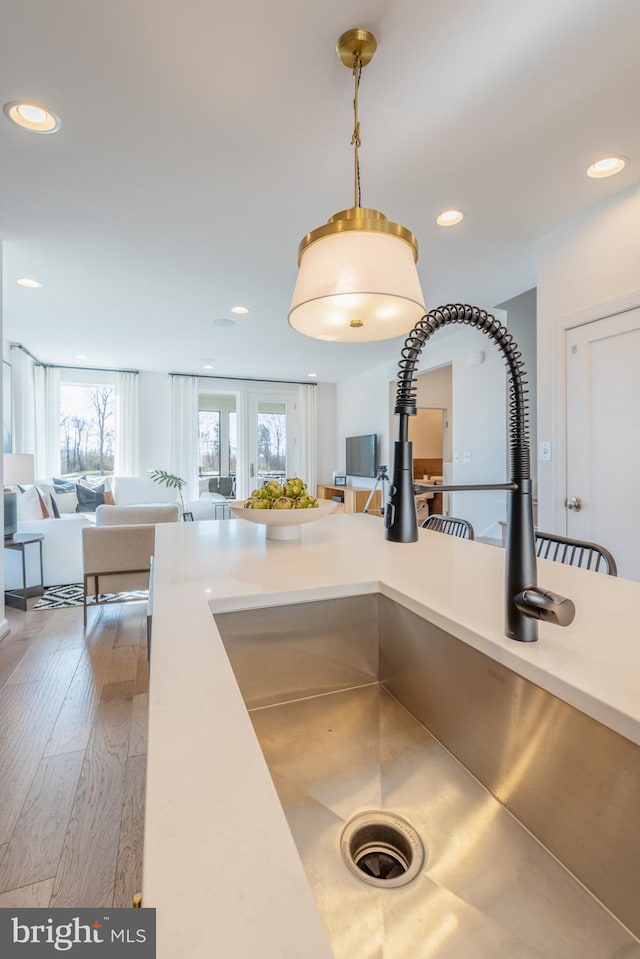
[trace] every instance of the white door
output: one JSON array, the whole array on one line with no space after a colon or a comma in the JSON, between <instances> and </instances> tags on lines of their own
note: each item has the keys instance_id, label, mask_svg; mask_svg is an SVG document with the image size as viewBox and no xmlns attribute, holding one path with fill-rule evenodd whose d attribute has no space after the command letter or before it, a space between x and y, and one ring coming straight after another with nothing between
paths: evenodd
<instances>
[{"instance_id":1,"label":"white door","mask_svg":"<svg viewBox=\"0 0 640 959\"><path fill-rule=\"evenodd\" d=\"M596 542L608 548L616 560L619 576L640 581L640 309L635 309L567 331L567 482L565 499L568 537Z\"/></svg>"},{"instance_id":2,"label":"white door","mask_svg":"<svg viewBox=\"0 0 640 959\"><path fill-rule=\"evenodd\" d=\"M261 487L264 483L273 480L281 481L288 476L298 475L299 469L298 455L299 451L297 413L297 393L290 392L250 393L247 398L247 474L245 482L245 495L249 495L253 489Z\"/></svg>"}]
</instances>

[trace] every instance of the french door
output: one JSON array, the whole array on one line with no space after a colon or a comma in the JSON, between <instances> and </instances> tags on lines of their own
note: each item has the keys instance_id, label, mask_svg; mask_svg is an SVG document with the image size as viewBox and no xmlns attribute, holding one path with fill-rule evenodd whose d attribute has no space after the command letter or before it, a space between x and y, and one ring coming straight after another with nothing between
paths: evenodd
<instances>
[{"instance_id":1,"label":"french door","mask_svg":"<svg viewBox=\"0 0 640 959\"><path fill-rule=\"evenodd\" d=\"M249 392L246 398L246 444L245 469L239 497L246 497L255 489L272 480L281 481L289 476L298 475L300 467L300 444L297 402L297 392L293 391Z\"/></svg>"}]
</instances>

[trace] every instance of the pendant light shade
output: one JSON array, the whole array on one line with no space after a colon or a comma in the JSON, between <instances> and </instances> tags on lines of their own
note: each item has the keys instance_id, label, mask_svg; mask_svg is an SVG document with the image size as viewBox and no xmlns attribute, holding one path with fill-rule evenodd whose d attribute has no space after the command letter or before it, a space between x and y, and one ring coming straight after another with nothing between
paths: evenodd
<instances>
[{"instance_id":1,"label":"pendant light shade","mask_svg":"<svg viewBox=\"0 0 640 959\"><path fill-rule=\"evenodd\" d=\"M299 271L289 314L289 322L294 329L306 335L330 341L347 342L364 342L397 337L410 331L425 312L422 293L415 265L418 244L412 234L377 211L364 208L353 208L336 215L323 227L305 237L300 246Z\"/></svg>"},{"instance_id":2,"label":"pendant light shade","mask_svg":"<svg viewBox=\"0 0 640 959\"><path fill-rule=\"evenodd\" d=\"M390 221L380 211L360 206L360 169L359 165L360 127L358 119L358 91L361 69L372 57L377 45L373 35L364 30L350 30L338 40L337 51L342 63L352 67L355 79L354 113L355 123L352 144L355 148L355 206L333 215L327 223L306 235L299 245L298 256L299 271L288 316L289 324L300 333L323 340L360 343L397 337L408 333L425 313L424 300L416 268L418 249L416 237L406 228Z\"/></svg>"}]
</instances>

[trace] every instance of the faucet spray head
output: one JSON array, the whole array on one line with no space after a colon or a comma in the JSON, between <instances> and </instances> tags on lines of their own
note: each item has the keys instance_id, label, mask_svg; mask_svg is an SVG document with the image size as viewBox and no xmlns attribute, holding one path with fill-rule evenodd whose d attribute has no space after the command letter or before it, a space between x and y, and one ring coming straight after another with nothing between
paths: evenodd
<instances>
[{"instance_id":1,"label":"faucet spray head","mask_svg":"<svg viewBox=\"0 0 640 959\"><path fill-rule=\"evenodd\" d=\"M393 467L389 499L386 506L384 521L385 529L385 539L394 542L408 543L418 541L418 530L414 491L412 442L404 440L394 442Z\"/></svg>"}]
</instances>

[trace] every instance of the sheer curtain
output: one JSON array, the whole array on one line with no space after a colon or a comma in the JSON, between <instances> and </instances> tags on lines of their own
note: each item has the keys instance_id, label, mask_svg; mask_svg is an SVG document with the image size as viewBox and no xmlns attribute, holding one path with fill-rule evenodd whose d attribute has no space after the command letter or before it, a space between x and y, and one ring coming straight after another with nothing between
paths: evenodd
<instances>
[{"instance_id":1,"label":"sheer curtain","mask_svg":"<svg viewBox=\"0 0 640 959\"><path fill-rule=\"evenodd\" d=\"M198 377L186 376L171 374L171 471L188 482L183 494L185 502L198 499L199 494L198 483Z\"/></svg>"},{"instance_id":2,"label":"sheer curtain","mask_svg":"<svg viewBox=\"0 0 640 959\"><path fill-rule=\"evenodd\" d=\"M135 476L139 474L139 377L137 372L118 372L116 376L116 447L114 461L114 475Z\"/></svg>"},{"instance_id":3,"label":"sheer curtain","mask_svg":"<svg viewBox=\"0 0 640 959\"><path fill-rule=\"evenodd\" d=\"M60 434L60 372L58 368L34 365L35 418L35 479L43 479L59 475L61 467Z\"/></svg>"},{"instance_id":4,"label":"sheer curtain","mask_svg":"<svg viewBox=\"0 0 640 959\"><path fill-rule=\"evenodd\" d=\"M298 388L298 401L300 413L300 476L304 478L310 490L315 489L317 482L317 387L311 384L301 384Z\"/></svg>"},{"instance_id":5,"label":"sheer curtain","mask_svg":"<svg viewBox=\"0 0 640 959\"><path fill-rule=\"evenodd\" d=\"M34 453L36 444L35 433L34 375L35 365L34 359L18 346L10 346L10 360L12 368L12 392L13 408L12 423L13 429L12 444L14 453Z\"/></svg>"}]
</instances>

